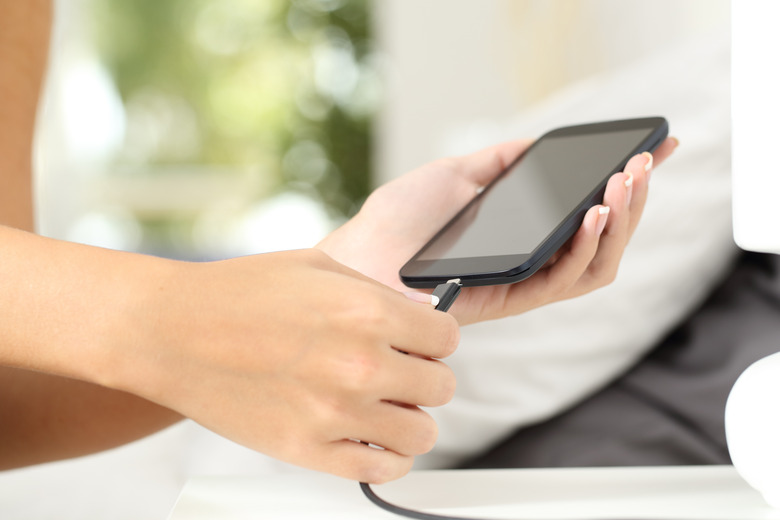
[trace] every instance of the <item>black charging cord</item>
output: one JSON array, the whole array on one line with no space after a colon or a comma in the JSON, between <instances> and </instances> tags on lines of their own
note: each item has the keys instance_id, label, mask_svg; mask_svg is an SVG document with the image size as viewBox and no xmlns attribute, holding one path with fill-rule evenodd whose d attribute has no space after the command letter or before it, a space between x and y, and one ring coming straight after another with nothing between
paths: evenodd
<instances>
[{"instance_id":1,"label":"black charging cord","mask_svg":"<svg viewBox=\"0 0 780 520\"><path fill-rule=\"evenodd\" d=\"M462 284L460 279L453 279L439 285L433 290L433 295L439 299L435 309L443 312L447 312L453 303L454 303L461 291Z\"/></svg>"},{"instance_id":2,"label":"black charging cord","mask_svg":"<svg viewBox=\"0 0 780 520\"><path fill-rule=\"evenodd\" d=\"M361 482L360 487L365 496L373 503L379 507L391 513L409 518L420 520L483 520L475 517L460 517L440 515L406 508L390 503L379 497L375 493L368 483Z\"/></svg>"}]
</instances>

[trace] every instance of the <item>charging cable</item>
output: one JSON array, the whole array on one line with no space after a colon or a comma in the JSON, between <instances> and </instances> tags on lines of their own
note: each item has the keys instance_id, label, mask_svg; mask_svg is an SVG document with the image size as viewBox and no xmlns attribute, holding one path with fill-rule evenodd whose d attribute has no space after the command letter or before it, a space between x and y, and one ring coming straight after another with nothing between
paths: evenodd
<instances>
[{"instance_id":1,"label":"charging cable","mask_svg":"<svg viewBox=\"0 0 780 520\"><path fill-rule=\"evenodd\" d=\"M438 303L434 309L444 312L447 312L453 303L454 303L461 291L462 284L460 279L453 279L438 285L433 292L433 296L438 297Z\"/></svg>"}]
</instances>

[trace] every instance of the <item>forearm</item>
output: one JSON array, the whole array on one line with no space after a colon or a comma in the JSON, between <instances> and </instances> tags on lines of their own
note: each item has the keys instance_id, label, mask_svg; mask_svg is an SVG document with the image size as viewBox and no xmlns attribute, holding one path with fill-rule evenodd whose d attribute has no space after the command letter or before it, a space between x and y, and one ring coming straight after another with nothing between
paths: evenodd
<instances>
[{"instance_id":1,"label":"forearm","mask_svg":"<svg viewBox=\"0 0 780 520\"><path fill-rule=\"evenodd\" d=\"M89 296L76 277L70 279L70 288L62 286L66 280L46 280L37 277L47 271L39 255L53 253L44 247L30 247L36 241L32 236L22 240L28 247L16 250L21 235L11 240L5 229L0 229L3 254L1 284L5 296L10 296L12 289L19 300L3 299L3 322L14 331L3 330L0 363L0 469L4 469L86 454L134 440L171 424L180 418L178 414L135 396L76 380L42 373L47 367L45 363L33 362L33 352L38 349L42 358L56 358L55 353L66 348L55 331L67 332L62 325L56 325L57 306L68 308L59 318L70 316L75 326L90 320L91 313L78 315L79 303L67 302L68 295L80 295L86 304ZM46 68L52 13L51 0L0 0L0 186L0 224L29 231L34 229L32 158L37 108ZM43 289L32 294L14 286L16 282ZM34 320L30 321L30 311L38 309ZM12 363L25 369L1 366ZM62 299L51 292L61 291Z\"/></svg>"},{"instance_id":2,"label":"forearm","mask_svg":"<svg viewBox=\"0 0 780 520\"><path fill-rule=\"evenodd\" d=\"M4 317L0 325L1 362L5 365L86 380L91 380L105 368L106 360L101 357L101 344L105 343L117 311L122 308L127 288L122 279L125 274L129 278L134 267L124 272L125 256L139 256L49 239L9 228L0 228L0 242L3 252L3 260L0 264L0 282L3 286L0 296L0 312Z\"/></svg>"},{"instance_id":3,"label":"forearm","mask_svg":"<svg viewBox=\"0 0 780 520\"><path fill-rule=\"evenodd\" d=\"M0 469L4 469L82 455L116 446L147 435L176 422L181 416L172 411L130 394L91 384L114 378L111 368L112 334L118 336L113 344L128 339L128 335L116 333L124 327L116 321L125 313L130 287L135 291L143 290L131 280L153 276L154 266L165 261L47 239L0 226L3 260L0 264L0 312L4 317L0 324L0 367Z\"/></svg>"},{"instance_id":4,"label":"forearm","mask_svg":"<svg viewBox=\"0 0 780 520\"><path fill-rule=\"evenodd\" d=\"M31 371L0 367L0 470L8 469L81 456L115 447L139 439L177 422L181 416L170 410L130 394L113 390L76 380Z\"/></svg>"}]
</instances>

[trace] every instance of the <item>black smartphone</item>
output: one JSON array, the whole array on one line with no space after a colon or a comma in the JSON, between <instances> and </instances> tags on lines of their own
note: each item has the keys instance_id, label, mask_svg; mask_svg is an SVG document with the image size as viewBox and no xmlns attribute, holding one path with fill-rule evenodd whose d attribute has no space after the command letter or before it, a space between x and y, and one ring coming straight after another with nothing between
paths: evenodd
<instances>
[{"instance_id":1,"label":"black smartphone","mask_svg":"<svg viewBox=\"0 0 780 520\"><path fill-rule=\"evenodd\" d=\"M518 282L532 275L576 232L589 208L602 202L607 182L613 174L622 171L630 158L645 151L654 151L668 135L668 123L664 117L649 117L636 119L602 122L558 128L543 135L490 184L471 201L400 269L401 280L409 287L429 288L458 277L464 286L492 285Z\"/></svg>"}]
</instances>

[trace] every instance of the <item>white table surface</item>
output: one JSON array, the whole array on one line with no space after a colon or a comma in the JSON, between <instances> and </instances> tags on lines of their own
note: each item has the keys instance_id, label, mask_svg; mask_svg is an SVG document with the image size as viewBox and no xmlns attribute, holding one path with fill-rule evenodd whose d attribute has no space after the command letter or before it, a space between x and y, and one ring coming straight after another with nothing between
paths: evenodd
<instances>
[{"instance_id":1,"label":"white table surface","mask_svg":"<svg viewBox=\"0 0 780 520\"><path fill-rule=\"evenodd\" d=\"M780 511L767 506L760 495L743 481L731 466L686 466L675 467L425 471L413 472L399 480L374 488L378 495L398 505L437 513L488 518L583 519L681 519L734 520L780 519ZM254 478L243 477L203 477L189 480L168 520L322 519L354 520L385 520L402 518L378 509L366 499L355 482L313 472Z\"/></svg>"}]
</instances>

